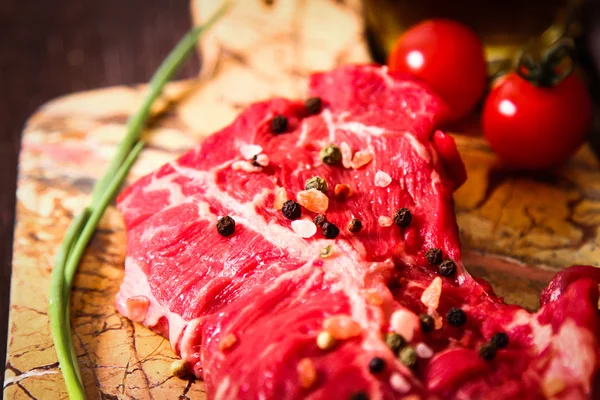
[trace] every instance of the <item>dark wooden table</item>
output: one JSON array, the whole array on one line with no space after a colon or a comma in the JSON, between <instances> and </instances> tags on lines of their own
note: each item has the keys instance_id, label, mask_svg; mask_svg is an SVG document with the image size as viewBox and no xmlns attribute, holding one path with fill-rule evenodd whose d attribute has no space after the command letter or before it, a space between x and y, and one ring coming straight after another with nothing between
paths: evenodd
<instances>
[{"instance_id":1,"label":"dark wooden table","mask_svg":"<svg viewBox=\"0 0 600 400\"><path fill-rule=\"evenodd\" d=\"M146 82L156 67L191 24L188 0L65 0L43 1L2 0L0 4L0 259L2 275L0 282L0 365L4 368L11 268L17 167L21 131L26 120L40 105L53 98L68 93L113 85ZM181 72L181 77L196 74L198 67L198 60L191 60Z\"/></svg>"}]
</instances>

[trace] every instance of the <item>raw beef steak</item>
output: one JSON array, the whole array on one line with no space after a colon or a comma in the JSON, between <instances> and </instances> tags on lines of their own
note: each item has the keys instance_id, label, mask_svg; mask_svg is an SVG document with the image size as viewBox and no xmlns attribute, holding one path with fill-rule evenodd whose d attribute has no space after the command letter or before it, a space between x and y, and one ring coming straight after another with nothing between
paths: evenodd
<instances>
[{"instance_id":1,"label":"raw beef steak","mask_svg":"<svg viewBox=\"0 0 600 400\"><path fill-rule=\"evenodd\" d=\"M533 314L519 307L503 303L486 283L472 278L463 267L451 193L467 178L452 138L434 129L445 117L445 105L425 86L375 66L349 66L312 76L309 102L275 99L251 105L228 127L206 139L201 145L124 190L118 201L128 234L125 278L116 302L119 312L167 337L190 371L205 380L209 399L359 399L434 398L479 399L540 398L573 399L593 397L593 384L598 368L598 269L582 266L562 272L543 294L541 311Z\"/></svg>"}]
</instances>

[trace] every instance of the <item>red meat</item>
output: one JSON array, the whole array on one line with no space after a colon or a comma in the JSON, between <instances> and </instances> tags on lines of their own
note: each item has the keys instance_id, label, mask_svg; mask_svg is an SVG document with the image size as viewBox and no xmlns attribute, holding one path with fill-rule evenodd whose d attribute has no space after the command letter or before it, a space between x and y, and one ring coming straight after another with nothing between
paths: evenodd
<instances>
[{"instance_id":1,"label":"red meat","mask_svg":"<svg viewBox=\"0 0 600 400\"><path fill-rule=\"evenodd\" d=\"M191 372L205 380L209 399L347 399L354 398L393 399L407 396L455 398L591 398L592 384L598 368L598 275L582 269L552 284L545 295L545 304L537 314L505 303L471 277L462 265L457 225L453 210L452 193L465 179L464 167L451 137L434 129L445 117L446 108L439 98L423 85L375 66L350 66L312 76L309 95L321 98L322 110L312 115L303 102L277 99L250 105L233 123L176 160L165 165L126 189L117 200L128 232L126 274L116 302L120 312L168 337L174 350L186 361ZM283 194L294 201L305 188L305 181L317 175L328 182L326 219L340 229L339 237L328 239L311 224L316 214L302 206L300 222L292 222L279 210ZM387 332L401 333L418 354L416 365L407 368L383 340ZM507 334L510 342L487 361L477 353L499 331ZM440 249L443 260L452 260L457 271L443 276L425 255L432 248ZM323 163L319 156L320 150L332 143L341 148L344 158L337 166ZM235 232L229 236L219 235L216 221L226 214L235 220ZM467 323L455 327L447 321L446 314L452 307L464 310ZM396 226L393 215L401 208L407 208L413 217L405 227ZM316 337L325 331L339 339L329 348L319 348ZM280 114L288 121L284 132L273 132L272 120ZM435 328L427 333L418 320L421 313L433 317ZM349 184L352 194L347 200L335 196L335 186ZM361 220L362 230L352 233L346 227L352 218Z\"/></svg>"}]
</instances>

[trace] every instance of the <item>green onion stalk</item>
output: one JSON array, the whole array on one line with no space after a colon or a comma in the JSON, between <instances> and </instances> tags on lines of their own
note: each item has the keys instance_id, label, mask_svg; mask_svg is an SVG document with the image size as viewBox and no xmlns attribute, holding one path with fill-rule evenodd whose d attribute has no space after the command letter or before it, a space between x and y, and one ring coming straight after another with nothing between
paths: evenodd
<instances>
[{"instance_id":1,"label":"green onion stalk","mask_svg":"<svg viewBox=\"0 0 600 400\"><path fill-rule=\"evenodd\" d=\"M183 37L158 68L148 85L144 100L137 112L130 117L127 123L127 131L104 175L95 185L90 204L77 216L72 220L57 254L54 268L52 272L48 311L55 348L70 399L85 399L85 391L72 339L70 320L70 294L75 273L88 244L92 237L100 220L108 206L112 201L144 145L141 136L144 127L150 115L152 105L162 92L163 88L176 73L192 52L200 36L223 16L229 6L229 2L225 2L204 24L192 29Z\"/></svg>"}]
</instances>

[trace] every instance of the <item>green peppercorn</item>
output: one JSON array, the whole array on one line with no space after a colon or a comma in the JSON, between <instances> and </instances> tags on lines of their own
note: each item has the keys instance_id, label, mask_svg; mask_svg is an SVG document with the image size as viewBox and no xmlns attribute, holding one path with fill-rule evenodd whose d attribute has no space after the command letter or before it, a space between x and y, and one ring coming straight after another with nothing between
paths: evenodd
<instances>
[{"instance_id":1,"label":"green peppercorn","mask_svg":"<svg viewBox=\"0 0 600 400\"><path fill-rule=\"evenodd\" d=\"M340 163L342 159L342 154L340 149L336 145L331 144L321 150L319 155L321 160L326 164L331 165L336 165Z\"/></svg>"},{"instance_id":2,"label":"green peppercorn","mask_svg":"<svg viewBox=\"0 0 600 400\"><path fill-rule=\"evenodd\" d=\"M326 193L328 189L328 185L326 180L318 176L314 176L306 181L305 185L305 189L308 190L312 189L316 189L326 194Z\"/></svg>"},{"instance_id":3,"label":"green peppercorn","mask_svg":"<svg viewBox=\"0 0 600 400\"><path fill-rule=\"evenodd\" d=\"M402 228L406 228L411 223L412 219L412 215L409 209L408 209L404 207L402 208L401 208L394 214L393 218L396 225Z\"/></svg>"},{"instance_id":4,"label":"green peppercorn","mask_svg":"<svg viewBox=\"0 0 600 400\"><path fill-rule=\"evenodd\" d=\"M385 339L386 345L396 354L398 353L400 349L406 345L406 339L402 336L396 333L392 332L391 333L387 333Z\"/></svg>"},{"instance_id":5,"label":"green peppercorn","mask_svg":"<svg viewBox=\"0 0 600 400\"><path fill-rule=\"evenodd\" d=\"M438 248L432 248L427 251L427 252L425 257L430 264L435 265L441 263L442 259L442 251Z\"/></svg>"},{"instance_id":6,"label":"green peppercorn","mask_svg":"<svg viewBox=\"0 0 600 400\"><path fill-rule=\"evenodd\" d=\"M402 348L399 353L399 358L402 363L408 367L411 367L415 365L417 361L417 354L415 350L412 346L407 346L403 348Z\"/></svg>"}]
</instances>

